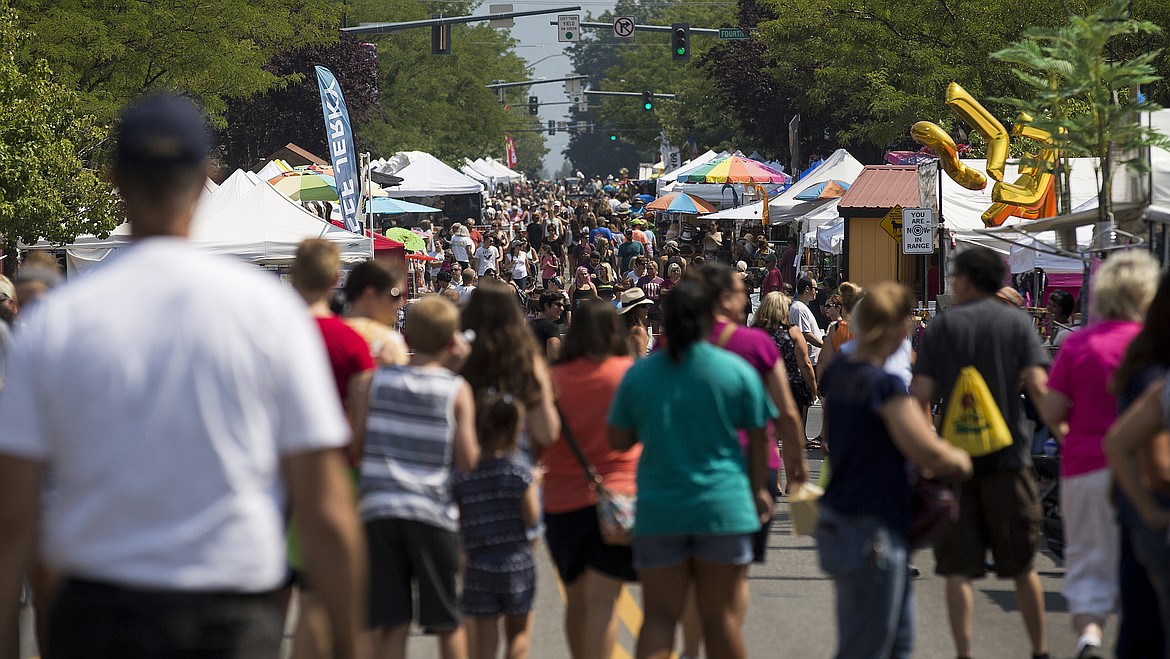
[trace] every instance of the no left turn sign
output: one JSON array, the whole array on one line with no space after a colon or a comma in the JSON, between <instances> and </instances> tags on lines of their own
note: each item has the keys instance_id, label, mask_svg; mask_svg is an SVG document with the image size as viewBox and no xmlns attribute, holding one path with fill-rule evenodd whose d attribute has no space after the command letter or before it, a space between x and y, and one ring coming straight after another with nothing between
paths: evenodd
<instances>
[{"instance_id":1,"label":"no left turn sign","mask_svg":"<svg viewBox=\"0 0 1170 659\"><path fill-rule=\"evenodd\" d=\"M633 36L635 31L635 22L633 17L625 16L615 17L613 24L613 30L615 37L624 38L629 38Z\"/></svg>"}]
</instances>

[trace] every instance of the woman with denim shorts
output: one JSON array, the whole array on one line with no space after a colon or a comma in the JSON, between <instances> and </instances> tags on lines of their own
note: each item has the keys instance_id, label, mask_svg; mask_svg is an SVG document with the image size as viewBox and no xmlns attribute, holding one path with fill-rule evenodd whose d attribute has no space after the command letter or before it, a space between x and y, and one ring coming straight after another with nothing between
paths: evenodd
<instances>
[{"instance_id":1,"label":"woman with denim shorts","mask_svg":"<svg viewBox=\"0 0 1170 659\"><path fill-rule=\"evenodd\" d=\"M931 429L923 410L912 400L902 379L883 370L884 361L899 348L911 325L914 299L910 291L893 282L877 284L855 307L853 321L857 347L849 354L833 361L825 375L821 390L825 392L825 435L833 449L833 474L821 503L821 512L815 532L821 567L832 576L835 588L838 630L837 656L852 659L897 659L911 656L914 631L913 599L908 562L912 502L911 463L941 478L971 476L970 456L940 439Z\"/></svg>"},{"instance_id":2,"label":"woman with denim shorts","mask_svg":"<svg viewBox=\"0 0 1170 659\"><path fill-rule=\"evenodd\" d=\"M767 487L768 448L763 428L777 413L754 369L744 360L707 342L712 322L712 300L698 280L683 279L662 304L667 346L634 364L621 381L610 408L608 438L613 450L626 450L641 441L643 450L637 471L638 507L633 536L634 564L643 587L645 617L638 642L637 657L669 657L688 588L696 588L708 656L732 659L746 657L741 630L748 600L746 570L753 557L752 536L772 514L772 496ZM740 448L737 432L746 428L750 438L747 457Z\"/></svg>"}]
</instances>

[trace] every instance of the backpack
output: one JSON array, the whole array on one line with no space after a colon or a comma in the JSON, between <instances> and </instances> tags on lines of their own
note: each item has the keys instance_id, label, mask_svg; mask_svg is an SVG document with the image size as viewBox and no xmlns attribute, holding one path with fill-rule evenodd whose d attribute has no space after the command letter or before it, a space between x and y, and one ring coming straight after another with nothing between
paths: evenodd
<instances>
[{"instance_id":1,"label":"backpack","mask_svg":"<svg viewBox=\"0 0 1170 659\"><path fill-rule=\"evenodd\" d=\"M974 366L969 365L962 368L950 395L941 434L947 441L974 457L984 456L1011 446L1013 438L984 378Z\"/></svg>"}]
</instances>

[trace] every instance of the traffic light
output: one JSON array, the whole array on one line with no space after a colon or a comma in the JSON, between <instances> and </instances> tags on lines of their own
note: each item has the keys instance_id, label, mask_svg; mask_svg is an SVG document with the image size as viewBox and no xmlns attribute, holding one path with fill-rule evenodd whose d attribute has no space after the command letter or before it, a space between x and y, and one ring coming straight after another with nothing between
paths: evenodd
<instances>
[{"instance_id":1,"label":"traffic light","mask_svg":"<svg viewBox=\"0 0 1170 659\"><path fill-rule=\"evenodd\" d=\"M682 61L689 60L690 56L689 40L690 32L690 25L686 23L676 23L672 25L672 59L676 61Z\"/></svg>"},{"instance_id":2,"label":"traffic light","mask_svg":"<svg viewBox=\"0 0 1170 659\"><path fill-rule=\"evenodd\" d=\"M529 115L534 116L538 115L539 105L539 101L538 97L534 96L529 96L528 101Z\"/></svg>"},{"instance_id":3,"label":"traffic light","mask_svg":"<svg viewBox=\"0 0 1170 659\"><path fill-rule=\"evenodd\" d=\"M555 136L556 132L556 120L548 120L547 124L548 134L550 136Z\"/></svg>"},{"instance_id":4,"label":"traffic light","mask_svg":"<svg viewBox=\"0 0 1170 659\"><path fill-rule=\"evenodd\" d=\"M649 91L643 91L642 94L642 99L643 107L645 111L652 111L654 107L654 101L653 92Z\"/></svg>"},{"instance_id":5,"label":"traffic light","mask_svg":"<svg viewBox=\"0 0 1170 659\"><path fill-rule=\"evenodd\" d=\"M451 53L451 25L446 25L436 25L432 26L432 54L439 55L446 55Z\"/></svg>"},{"instance_id":6,"label":"traffic light","mask_svg":"<svg viewBox=\"0 0 1170 659\"><path fill-rule=\"evenodd\" d=\"M609 137L610 141L616 141L617 139L617 135L615 134L610 134Z\"/></svg>"}]
</instances>

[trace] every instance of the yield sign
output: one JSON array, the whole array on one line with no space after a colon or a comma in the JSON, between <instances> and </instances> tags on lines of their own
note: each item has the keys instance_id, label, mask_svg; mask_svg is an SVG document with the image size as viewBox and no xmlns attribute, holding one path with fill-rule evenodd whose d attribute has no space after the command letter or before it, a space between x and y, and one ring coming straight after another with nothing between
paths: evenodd
<instances>
[{"instance_id":1,"label":"yield sign","mask_svg":"<svg viewBox=\"0 0 1170 659\"><path fill-rule=\"evenodd\" d=\"M879 224L895 241L900 243L902 240L902 217L903 209L900 205L896 205L886 214Z\"/></svg>"},{"instance_id":2,"label":"yield sign","mask_svg":"<svg viewBox=\"0 0 1170 659\"><path fill-rule=\"evenodd\" d=\"M614 19L613 24L613 30L615 37L624 38L629 38L633 36L636 28L634 18L629 16L619 16Z\"/></svg>"}]
</instances>

